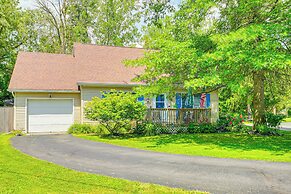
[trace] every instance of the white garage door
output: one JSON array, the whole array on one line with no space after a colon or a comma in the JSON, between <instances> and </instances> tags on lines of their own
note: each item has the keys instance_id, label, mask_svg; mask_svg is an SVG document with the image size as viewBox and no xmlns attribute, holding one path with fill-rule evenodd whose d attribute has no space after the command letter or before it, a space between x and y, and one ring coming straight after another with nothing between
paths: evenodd
<instances>
[{"instance_id":1,"label":"white garage door","mask_svg":"<svg viewBox=\"0 0 291 194\"><path fill-rule=\"evenodd\" d=\"M28 99L28 132L46 132L44 133L53 132L63 132L67 131L70 126L73 122L73 100L69 99Z\"/></svg>"}]
</instances>

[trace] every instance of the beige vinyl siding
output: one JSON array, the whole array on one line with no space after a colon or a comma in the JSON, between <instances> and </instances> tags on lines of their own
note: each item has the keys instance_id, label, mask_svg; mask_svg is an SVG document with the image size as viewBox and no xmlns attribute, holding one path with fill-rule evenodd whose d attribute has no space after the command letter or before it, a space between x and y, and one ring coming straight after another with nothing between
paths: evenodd
<instances>
[{"instance_id":1,"label":"beige vinyl siding","mask_svg":"<svg viewBox=\"0 0 291 194\"><path fill-rule=\"evenodd\" d=\"M81 102L80 93L21 93L17 92L16 94L15 92L15 124L14 128L17 129L26 131L27 127L26 128L27 123L26 116L26 103L27 99L34 98L70 98L74 99L74 122L76 123L80 123L81 121Z\"/></svg>"}]
</instances>

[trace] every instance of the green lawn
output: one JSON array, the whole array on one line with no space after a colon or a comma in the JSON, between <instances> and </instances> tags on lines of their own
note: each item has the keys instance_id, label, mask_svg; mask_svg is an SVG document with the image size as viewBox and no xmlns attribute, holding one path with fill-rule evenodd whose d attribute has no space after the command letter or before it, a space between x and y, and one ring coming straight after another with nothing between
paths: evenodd
<instances>
[{"instance_id":1,"label":"green lawn","mask_svg":"<svg viewBox=\"0 0 291 194\"><path fill-rule=\"evenodd\" d=\"M44 161L39 160L24 154L14 149L10 144L10 135L0 135L0 193L189 193L191 192L180 189L174 189L157 185L141 183L103 176L80 172L64 168L60 166ZM192 191L191 193L201 193Z\"/></svg>"},{"instance_id":2,"label":"green lawn","mask_svg":"<svg viewBox=\"0 0 291 194\"><path fill-rule=\"evenodd\" d=\"M284 122L291 122L291 117L287 118L286 119L285 117Z\"/></svg>"},{"instance_id":3,"label":"green lawn","mask_svg":"<svg viewBox=\"0 0 291 194\"><path fill-rule=\"evenodd\" d=\"M262 160L284 162L291 162L291 132L282 132L284 136L273 136L269 137L261 136L255 136L244 134L227 133L213 134L189 134L167 135L144 137L124 136L126 137L104 137L84 135L76 135L78 137L90 140L114 144L117 145L137 148L147 150L179 154L202 156L208 156L224 158L236 158L241 159Z\"/></svg>"}]
</instances>

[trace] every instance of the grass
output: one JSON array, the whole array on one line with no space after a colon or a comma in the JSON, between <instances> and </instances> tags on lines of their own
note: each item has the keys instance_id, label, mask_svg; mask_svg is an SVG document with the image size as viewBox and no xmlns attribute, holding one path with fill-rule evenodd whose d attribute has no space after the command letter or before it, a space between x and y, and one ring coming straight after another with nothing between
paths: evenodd
<instances>
[{"instance_id":1,"label":"grass","mask_svg":"<svg viewBox=\"0 0 291 194\"><path fill-rule=\"evenodd\" d=\"M223 158L249 159L254 160L261 160L281 162L291 162L291 132L282 132L284 136L258 136L245 134L231 133L209 134L188 134L166 135L144 137L132 136L111 137L107 136L77 135L77 137L83 138L89 140L97 141L107 143L123 146L168 153L189 155L202 156L207 156Z\"/></svg>"},{"instance_id":2,"label":"grass","mask_svg":"<svg viewBox=\"0 0 291 194\"><path fill-rule=\"evenodd\" d=\"M291 117L287 118L286 119L285 117L284 122L291 122Z\"/></svg>"},{"instance_id":3,"label":"grass","mask_svg":"<svg viewBox=\"0 0 291 194\"><path fill-rule=\"evenodd\" d=\"M39 160L19 152L10 145L10 141L11 135L6 135L0 134L0 193L201 193L203 192L187 191L181 189L177 189L151 184L135 182L131 181L86 173L74 171L48 162Z\"/></svg>"}]
</instances>

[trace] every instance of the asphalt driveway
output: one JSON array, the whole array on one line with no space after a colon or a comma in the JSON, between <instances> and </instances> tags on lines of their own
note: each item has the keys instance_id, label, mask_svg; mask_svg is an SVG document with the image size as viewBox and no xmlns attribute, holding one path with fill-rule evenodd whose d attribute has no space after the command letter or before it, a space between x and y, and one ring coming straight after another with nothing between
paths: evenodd
<instances>
[{"instance_id":1,"label":"asphalt driveway","mask_svg":"<svg viewBox=\"0 0 291 194\"><path fill-rule=\"evenodd\" d=\"M282 122L280 126L280 129L283 130L291 131L291 122Z\"/></svg>"},{"instance_id":2,"label":"asphalt driveway","mask_svg":"<svg viewBox=\"0 0 291 194\"><path fill-rule=\"evenodd\" d=\"M187 189L196 189L213 193L287 193L291 193L291 163L276 163L260 161L239 160L189 156L169 154L146 151L130 148L122 147L80 139L69 135L45 135L41 136L32 136L16 137L12 139L12 145L19 150L34 157L45 160L76 170L122 178L126 179L159 184L174 187L179 187Z\"/></svg>"}]
</instances>

